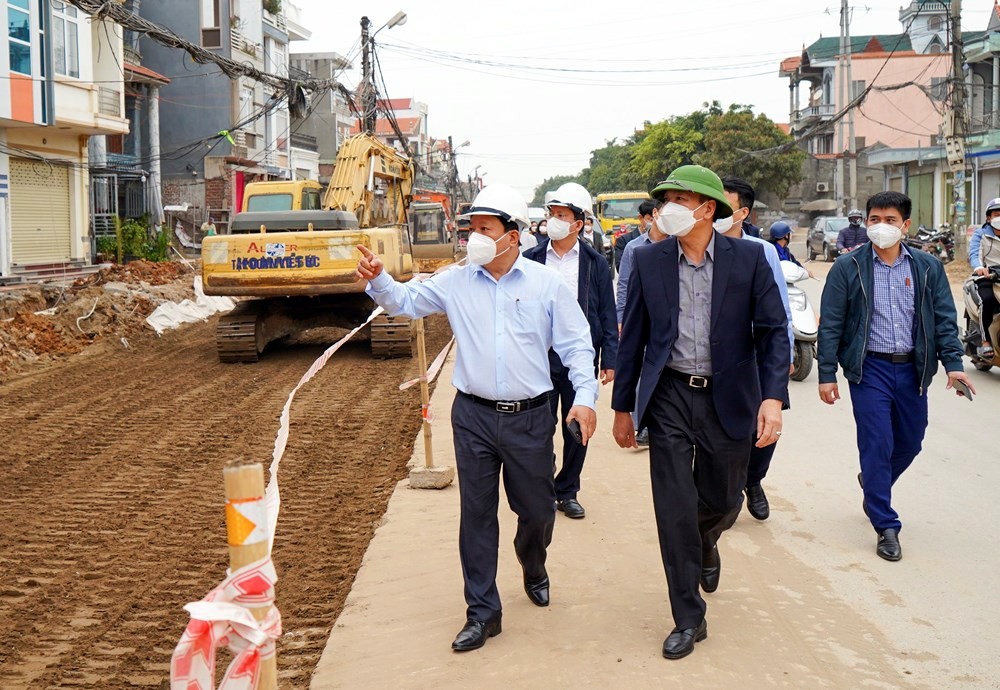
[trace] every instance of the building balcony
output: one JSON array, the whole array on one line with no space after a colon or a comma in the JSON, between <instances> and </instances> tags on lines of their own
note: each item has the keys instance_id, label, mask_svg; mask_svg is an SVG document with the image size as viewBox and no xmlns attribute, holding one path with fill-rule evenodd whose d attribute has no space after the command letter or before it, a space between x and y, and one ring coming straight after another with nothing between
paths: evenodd
<instances>
[{"instance_id":1,"label":"building balcony","mask_svg":"<svg viewBox=\"0 0 1000 690\"><path fill-rule=\"evenodd\" d=\"M55 85L55 115L56 123L63 128L90 135L115 134L123 134L129 132L129 122L124 116L124 99L122 90L90 84L72 79L57 77Z\"/></svg>"},{"instance_id":2,"label":"building balcony","mask_svg":"<svg viewBox=\"0 0 1000 690\"><path fill-rule=\"evenodd\" d=\"M988 132L992 130L1000 129L1000 113L996 112L990 112L988 113L975 115L969 118L969 129L970 133L977 134Z\"/></svg>"},{"instance_id":3,"label":"building balcony","mask_svg":"<svg viewBox=\"0 0 1000 690\"><path fill-rule=\"evenodd\" d=\"M282 7L283 20L285 21L286 29L290 41L308 40L312 37L312 32L304 26L300 8L289 0L283 0Z\"/></svg>"},{"instance_id":4,"label":"building balcony","mask_svg":"<svg viewBox=\"0 0 1000 690\"><path fill-rule=\"evenodd\" d=\"M796 113L796 119L800 121L816 119L823 120L830 120L835 115L836 109L834 104L820 104L806 107L800 110Z\"/></svg>"},{"instance_id":5,"label":"building balcony","mask_svg":"<svg viewBox=\"0 0 1000 690\"><path fill-rule=\"evenodd\" d=\"M317 137L313 136L295 133L292 133L290 139L291 147L307 151L318 152L318 142Z\"/></svg>"}]
</instances>

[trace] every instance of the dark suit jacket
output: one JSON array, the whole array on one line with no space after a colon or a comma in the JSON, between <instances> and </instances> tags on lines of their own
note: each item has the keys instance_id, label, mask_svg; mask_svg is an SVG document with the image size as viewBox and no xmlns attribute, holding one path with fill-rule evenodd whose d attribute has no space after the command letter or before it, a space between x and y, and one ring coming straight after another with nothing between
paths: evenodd
<instances>
[{"instance_id":1,"label":"dark suit jacket","mask_svg":"<svg viewBox=\"0 0 1000 690\"><path fill-rule=\"evenodd\" d=\"M776 399L787 405L790 352L786 317L777 286L761 245L716 234L713 273L710 343L712 362L712 396L715 409L728 436L737 440L751 437L755 431L756 417L762 399ZM664 369L669 366L672 350L678 334L679 282L678 266L679 244L674 237L636 249L624 312L612 400L613 410L627 412L637 410L641 425L650 400Z\"/></svg>"},{"instance_id":2,"label":"dark suit jacket","mask_svg":"<svg viewBox=\"0 0 1000 690\"><path fill-rule=\"evenodd\" d=\"M595 367L600 363L599 369L615 369L618 345L618 335L615 299L610 271L606 259L589 242L579 239L579 267L578 302L590 326L592 341L596 356ZM524 257L542 264L546 264L546 255L549 239L542 239L537 246L524 252ZM554 365L563 366L556 353L550 350L550 362Z\"/></svg>"}]
</instances>

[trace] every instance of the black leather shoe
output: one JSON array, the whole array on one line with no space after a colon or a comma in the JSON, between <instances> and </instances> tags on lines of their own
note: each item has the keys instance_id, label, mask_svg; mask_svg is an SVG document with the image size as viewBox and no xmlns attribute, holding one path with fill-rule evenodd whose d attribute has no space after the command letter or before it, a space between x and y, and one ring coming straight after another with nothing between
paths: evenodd
<instances>
[{"instance_id":1,"label":"black leather shoe","mask_svg":"<svg viewBox=\"0 0 1000 690\"><path fill-rule=\"evenodd\" d=\"M870 519L870 516L866 500L863 498L862 506L864 514ZM860 486L861 486L862 490L864 489L863 476L860 471L857 476L858 481Z\"/></svg>"},{"instance_id":2,"label":"black leather shoe","mask_svg":"<svg viewBox=\"0 0 1000 690\"><path fill-rule=\"evenodd\" d=\"M879 533L877 545L877 555L886 560L891 561L899 561L901 558L901 546L898 537L898 532L896 529L888 528Z\"/></svg>"},{"instance_id":3,"label":"black leather shoe","mask_svg":"<svg viewBox=\"0 0 1000 690\"><path fill-rule=\"evenodd\" d=\"M547 575L535 580L529 580L525 574L524 581L524 588L528 597L536 606L543 607L548 607L550 599L549 590L550 586L549 579Z\"/></svg>"},{"instance_id":4,"label":"black leather shoe","mask_svg":"<svg viewBox=\"0 0 1000 690\"><path fill-rule=\"evenodd\" d=\"M465 625L452 643L452 649L457 652L471 651L483 647L488 638L498 636L501 632L501 614L497 614L486 622L468 619Z\"/></svg>"},{"instance_id":5,"label":"black leather shoe","mask_svg":"<svg viewBox=\"0 0 1000 690\"><path fill-rule=\"evenodd\" d=\"M703 619L697 628L676 629L670 633L664 642L662 652L664 657L670 659L680 659L690 654L694 649L695 643L703 640L707 638L707 622Z\"/></svg>"},{"instance_id":6,"label":"black leather shoe","mask_svg":"<svg viewBox=\"0 0 1000 690\"><path fill-rule=\"evenodd\" d=\"M574 499L557 500L557 509L563 512L568 517L574 519L581 519L585 517L585 511L581 504L574 498Z\"/></svg>"},{"instance_id":7,"label":"black leather shoe","mask_svg":"<svg viewBox=\"0 0 1000 690\"><path fill-rule=\"evenodd\" d=\"M754 518L761 521L766 520L769 516L769 504L765 493L760 484L745 487L748 511Z\"/></svg>"},{"instance_id":8,"label":"black leather shoe","mask_svg":"<svg viewBox=\"0 0 1000 690\"><path fill-rule=\"evenodd\" d=\"M644 428L639 431L636 436L636 443L638 447L649 447L649 436L648 429Z\"/></svg>"},{"instance_id":9,"label":"black leather shoe","mask_svg":"<svg viewBox=\"0 0 1000 690\"><path fill-rule=\"evenodd\" d=\"M701 587L707 593L712 593L718 589L721 571L721 560L717 546L716 544L710 551L703 552L701 578Z\"/></svg>"}]
</instances>

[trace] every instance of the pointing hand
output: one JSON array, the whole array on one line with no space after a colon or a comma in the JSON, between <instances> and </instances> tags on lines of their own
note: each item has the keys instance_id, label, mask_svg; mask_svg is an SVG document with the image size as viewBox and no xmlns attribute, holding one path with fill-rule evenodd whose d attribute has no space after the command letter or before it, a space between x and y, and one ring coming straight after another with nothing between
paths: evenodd
<instances>
[{"instance_id":1,"label":"pointing hand","mask_svg":"<svg viewBox=\"0 0 1000 690\"><path fill-rule=\"evenodd\" d=\"M356 245L356 247L362 255L358 263L356 273L357 279L369 281L378 276L383 270L384 265L381 259L369 249L363 245Z\"/></svg>"}]
</instances>

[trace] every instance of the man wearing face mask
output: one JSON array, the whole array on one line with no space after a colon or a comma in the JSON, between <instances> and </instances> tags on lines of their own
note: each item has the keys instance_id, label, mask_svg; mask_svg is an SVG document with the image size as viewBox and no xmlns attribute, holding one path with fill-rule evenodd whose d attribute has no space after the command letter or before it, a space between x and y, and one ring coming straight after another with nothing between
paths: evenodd
<instances>
[{"instance_id":1,"label":"man wearing face mask","mask_svg":"<svg viewBox=\"0 0 1000 690\"><path fill-rule=\"evenodd\" d=\"M585 188L576 183L566 183L558 188L546 206L550 216L547 241L542 241L539 246L525 253L525 257L553 268L562 276L564 283L575 295L589 325L589 332L596 356L593 365L593 372L605 385L613 381L618 338L614 309L612 278L605 258L580 235L587 215L592 205L591 197ZM586 456L586 447L578 442L565 424L557 424L562 431L563 447L561 468L555 477L556 507L570 519L585 518L585 510L578 500L581 475ZM554 394L550 403L553 416L559 419L558 410L561 401L564 418L573 404L575 394L570 372L555 352L550 350L549 359Z\"/></svg>"},{"instance_id":2,"label":"man wearing face mask","mask_svg":"<svg viewBox=\"0 0 1000 690\"><path fill-rule=\"evenodd\" d=\"M941 362L947 373L947 389L962 381L974 394L974 388L963 370L963 350L959 340L955 306L942 264L937 258L899 242L910 228L911 199L898 192L880 192L867 201L867 235L871 242L835 260L822 294L818 346L819 398L832 406L840 397L836 375L838 363L850 385L852 405L856 422L861 471L857 477L864 493L863 508L877 534L876 554L887 561L899 561L902 554L899 538L901 520L891 505L891 488L920 452L928 420L927 390Z\"/></svg>"},{"instance_id":3,"label":"man wearing face mask","mask_svg":"<svg viewBox=\"0 0 1000 690\"><path fill-rule=\"evenodd\" d=\"M720 583L721 563L717 543L722 533L734 523L741 507L753 432L761 447L774 443L781 433L782 407L787 405L790 354L786 317L777 286L761 245L715 233L713 220L734 215L718 175L703 167L690 165L675 169L652 193L666 201L655 221L668 239L636 249L623 320L612 403L615 439L621 447L635 447L632 410L649 429L652 494L661 554L668 582L669 596L675 627L662 644L663 657L677 659L692 653L695 643L707 638L706 605L698 589L714 592Z\"/></svg>"},{"instance_id":4,"label":"man wearing face mask","mask_svg":"<svg viewBox=\"0 0 1000 690\"><path fill-rule=\"evenodd\" d=\"M867 243L867 233L866 229L862 223L863 213L858 209L852 209L848 214L849 224L839 232L836 245L839 253L842 254L848 253L857 247Z\"/></svg>"},{"instance_id":5,"label":"man wearing face mask","mask_svg":"<svg viewBox=\"0 0 1000 690\"><path fill-rule=\"evenodd\" d=\"M998 238L1000 231L1000 197L990 200L986 208L986 221L982 227L978 228L970 239L968 251L969 261L976 276L989 276L989 268L984 266L980 252L983 236ZM979 322L982 336L982 344L978 349L978 353L982 358L990 359L994 358L994 348L990 340L989 328L1000 307L994 294L992 283L984 281L977 286L981 301L980 306Z\"/></svg>"},{"instance_id":6,"label":"man wearing face mask","mask_svg":"<svg viewBox=\"0 0 1000 690\"><path fill-rule=\"evenodd\" d=\"M773 245L765 240L746 234L745 227L755 200L755 190L745 181L739 178L729 177L722 179L726 197L734 211L733 217L717 219L714 224L716 231L734 239L745 239L759 244L763 247L766 259L771 269L780 294L785 311L790 349L794 353L794 333L791 323L792 319L787 288L777 252ZM755 519L763 521L769 518L769 502L761 484L767 473L778 442L762 447L756 447L757 438L753 437L745 489L748 510ZM794 354L789 367L790 374L794 367Z\"/></svg>"},{"instance_id":7,"label":"man wearing face mask","mask_svg":"<svg viewBox=\"0 0 1000 690\"><path fill-rule=\"evenodd\" d=\"M513 546L523 570L524 589L530 601L539 607L549 605L549 579L544 563L554 524L553 435L554 420L549 406L552 387L547 351L553 349L567 368L576 396L566 421L578 421L584 445L595 431L597 384L593 373L594 351L588 335L588 324L573 295L555 272L518 254L518 235L528 227L528 205L512 187L493 183L480 191L467 214L471 224L467 248L469 264L438 273L422 282L398 283L384 271L381 259L361 245L357 277L369 282L366 292L390 314L418 318L435 313L446 313L458 346L453 383L458 392L453 404L452 422L460 496L459 548L468 607L466 623L451 646L456 651L476 650L501 631L501 604L496 582L499 531L497 514L500 474L511 507L519 517Z\"/></svg>"}]
</instances>

